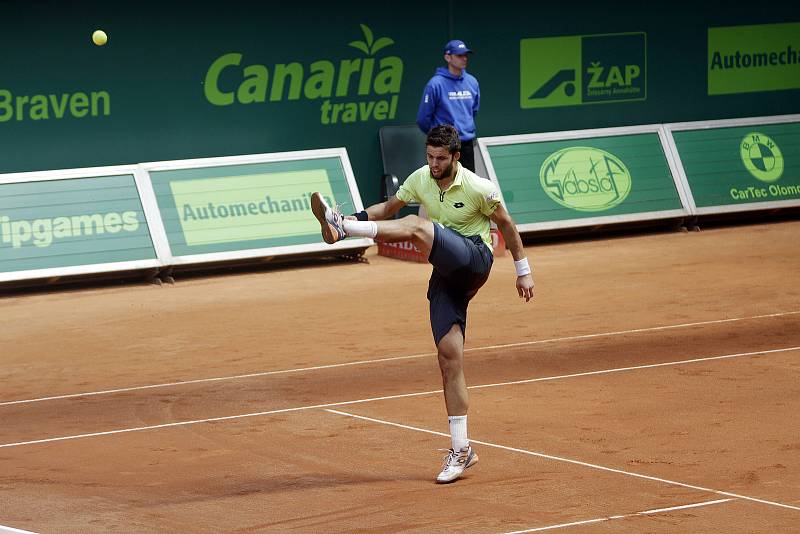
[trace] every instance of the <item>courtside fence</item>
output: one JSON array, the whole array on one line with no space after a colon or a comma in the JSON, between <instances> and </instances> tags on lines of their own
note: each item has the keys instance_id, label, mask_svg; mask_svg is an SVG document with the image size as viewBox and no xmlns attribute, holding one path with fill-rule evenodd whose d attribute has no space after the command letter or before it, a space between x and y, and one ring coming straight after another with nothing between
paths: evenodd
<instances>
[{"instance_id":1,"label":"courtside fence","mask_svg":"<svg viewBox=\"0 0 800 534\"><path fill-rule=\"evenodd\" d=\"M212 265L244 260L267 261L275 257L314 254L346 254L372 246L370 239L348 239L330 246L324 243L310 208L310 193L320 191L331 204L342 204L345 211L359 211L364 207L345 148L301 151L0 175L0 282L39 281L52 282L65 277L146 270L155 271L190 265ZM522 233L643 221L653 221L800 206L800 115L778 116L489 137L477 141L489 178L496 183L504 203Z\"/></svg>"}]
</instances>

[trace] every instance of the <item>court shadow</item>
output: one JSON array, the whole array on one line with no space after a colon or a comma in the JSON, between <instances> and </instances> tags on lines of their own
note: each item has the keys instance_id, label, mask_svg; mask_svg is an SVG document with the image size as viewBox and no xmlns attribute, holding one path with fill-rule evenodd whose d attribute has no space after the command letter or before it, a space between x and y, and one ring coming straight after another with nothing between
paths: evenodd
<instances>
[{"instance_id":1,"label":"court shadow","mask_svg":"<svg viewBox=\"0 0 800 534\"><path fill-rule=\"evenodd\" d=\"M272 477L231 484L230 494L235 495L282 493L288 491L297 491L378 484L399 481L394 477L377 477L346 473L314 473Z\"/></svg>"}]
</instances>

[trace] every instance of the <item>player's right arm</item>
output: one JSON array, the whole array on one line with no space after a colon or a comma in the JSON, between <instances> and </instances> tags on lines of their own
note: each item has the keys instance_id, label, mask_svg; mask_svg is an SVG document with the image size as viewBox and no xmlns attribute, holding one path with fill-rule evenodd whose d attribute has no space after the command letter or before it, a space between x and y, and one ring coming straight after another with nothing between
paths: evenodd
<instances>
[{"instance_id":1,"label":"player's right arm","mask_svg":"<svg viewBox=\"0 0 800 534\"><path fill-rule=\"evenodd\" d=\"M494 211L490 216L491 221L495 223L503 236L515 262L515 266L518 274L516 284L519 296L527 302L534 296L534 283L529 264L526 257L521 238L514 222L502 204L498 202ZM522 275L520 269L524 267ZM524 265L519 264L524 261Z\"/></svg>"}]
</instances>

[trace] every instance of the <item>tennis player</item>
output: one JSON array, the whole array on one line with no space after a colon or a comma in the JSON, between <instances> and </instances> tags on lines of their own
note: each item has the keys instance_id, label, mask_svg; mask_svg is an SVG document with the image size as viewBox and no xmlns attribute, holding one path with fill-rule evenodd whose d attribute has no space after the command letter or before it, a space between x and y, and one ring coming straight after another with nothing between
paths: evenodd
<instances>
[{"instance_id":1,"label":"tennis player","mask_svg":"<svg viewBox=\"0 0 800 534\"><path fill-rule=\"evenodd\" d=\"M528 302L534 295L534 282L516 225L501 203L495 184L464 168L459 162L460 152L459 134L452 125L438 125L429 130L426 141L427 164L411 174L401 186L396 195L347 218L328 206L320 193L312 194L312 211L320 223L324 242L331 244L347 237L369 237L381 242L412 241L426 256L433 267L427 295L430 303L430 320L441 372L452 445L435 480L440 483L453 482L478 461L478 456L470 445L467 432L468 392L463 371L463 357L468 303L488 278L493 261L490 220L494 222L502 234L515 261L517 293ZM398 219L391 219L404 205L415 202L424 206L430 220L411 215Z\"/></svg>"}]
</instances>

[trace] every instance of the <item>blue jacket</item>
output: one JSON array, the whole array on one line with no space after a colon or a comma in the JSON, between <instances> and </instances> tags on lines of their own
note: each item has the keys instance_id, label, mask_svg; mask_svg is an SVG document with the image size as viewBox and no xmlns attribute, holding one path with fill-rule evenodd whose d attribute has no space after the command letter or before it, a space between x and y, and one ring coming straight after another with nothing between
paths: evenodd
<instances>
[{"instance_id":1,"label":"blue jacket","mask_svg":"<svg viewBox=\"0 0 800 534\"><path fill-rule=\"evenodd\" d=\"M454 76L446 67L439 67L425 87L419 108L416 123L425 134L434 126L441 124L451 124L458 130L460 139L464 141L476 138L476 130L474 118L479 108L480 94L478 80L464 70L461 76Z\"/></svg>"}]
</instances>

